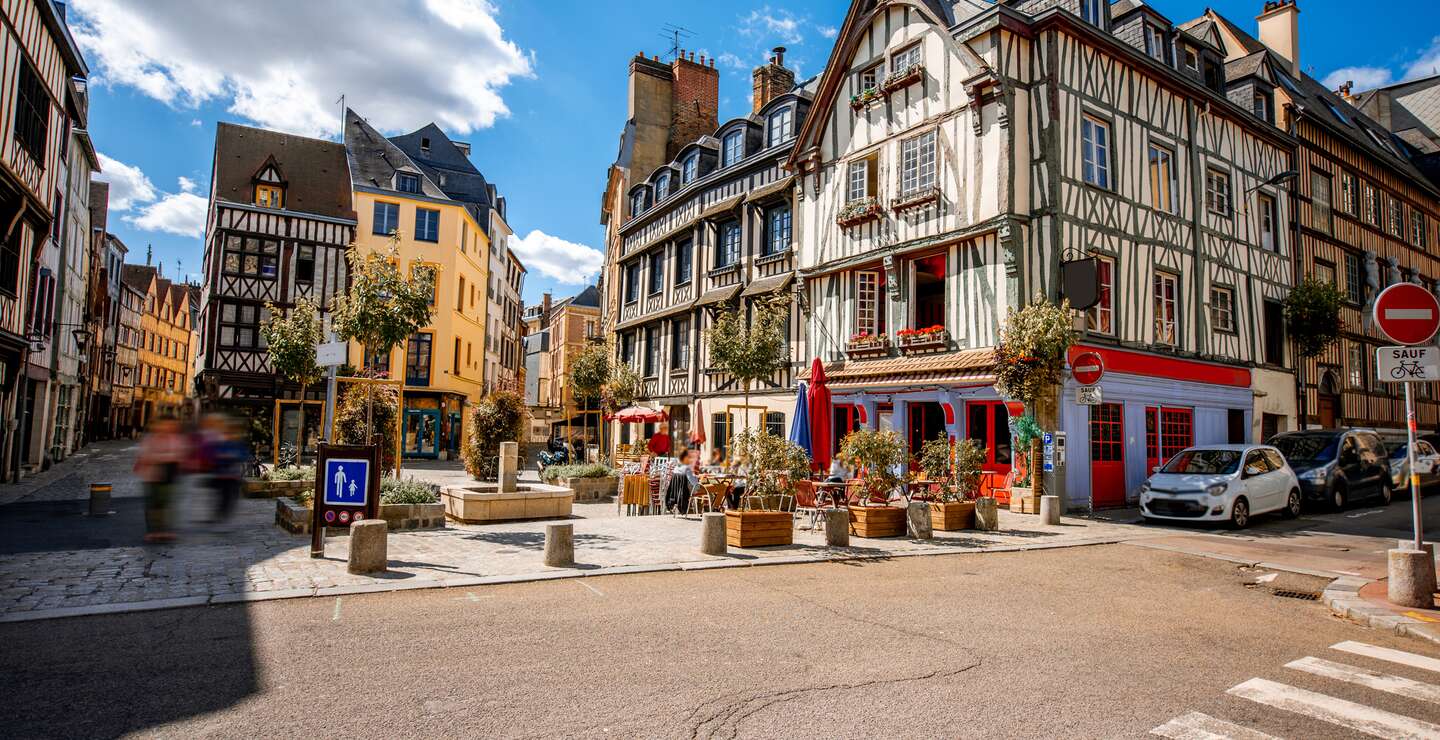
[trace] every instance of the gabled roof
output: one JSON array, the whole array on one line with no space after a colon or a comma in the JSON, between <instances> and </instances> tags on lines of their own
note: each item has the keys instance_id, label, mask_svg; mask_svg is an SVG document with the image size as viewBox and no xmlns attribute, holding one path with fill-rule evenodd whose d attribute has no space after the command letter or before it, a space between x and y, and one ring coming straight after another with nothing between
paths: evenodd
<instances>
[{"instance_id":1,"label":"gabled roof","mask_svg":"<svg viewBox=\"0 0 1440 740\"><path fill-rule=\"evenodd\" d=\"M600 308L600 297L598 289L594 284L586 287L583 291L569 300L569 303L578 307L587 307Z\"/></svg>"},{"instance_id":2,"label":"gabled roof","mask_svg":"<svg viewBox=\"0 0 1440 740\"><path fill-rule=\"evenodd\" d=\"M123 264L122 269L122 282L134 288L142 294L148 292L151 283L158 273L154 267L146 265Z\"/></svg>"},{"instance_id":3,"label":"gabled roof","mask_svg":"<svg viewBox=\"0 0 1440 740\"><path fill-rule=\"evenodd\" d=\"M400 149L416 164L452 199L490 207L489 184L464 152L434 123L430 123L415 132L390 138L391 142ZM445 175L443 184L439 175L442 171ZM421 146L427 142L429 147Z\"/></svg>"},{"instance_id":4,"label":"gabled roof","mask_svg":"<svg viewBox=\"0 0 1440 740\"><path fill-rule=\"evenodd\" d=\"M417 173L421 182L421 194L434 198L449 199L446 195L423 169L395 144L382 135L354 111L347 108L345 116L344 137L344 147L350 168L351 182L354 186L394 190L395 173L402 170Z\"/></svg>"},{"instance_id":5,"label":"gabled roof","mask_svg":"<svg viewBox=\"0 0 1440 740\"><path fill-rule=\"evenodd\" d=\"M344 146L339 143L224 122L217 125L214 159L215 171L212 192L215 199L232 203L254 204L254 177L272 156L292 178L287 185L284 198L284 210L351 220L355 218L351 197L350 181Z\"/></svg>"},{"instance_id":6,"label":"gabled roof","mask_svg":"<svg viewBox=\"0 0 1440 740\"><path fill-rule=\"evenodd\" d=\"M1254 76L1273 82L1266 63L1268 56L1267 52L1259 51L1226 63L1225 68L1226 81L1230 82Z\"/></svg>"}]
</instances>

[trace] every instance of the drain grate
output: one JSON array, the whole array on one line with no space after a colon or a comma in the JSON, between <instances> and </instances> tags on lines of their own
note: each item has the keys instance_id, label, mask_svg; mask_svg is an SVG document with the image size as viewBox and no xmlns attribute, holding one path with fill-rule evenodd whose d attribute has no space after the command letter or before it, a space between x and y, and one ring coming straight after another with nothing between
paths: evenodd
<instances>
[{"instance_id":1,"label":"drain grate","mask_svg":"<svg viewBox=\"0 0 1440 740\"><path fill-rule=\"evenodd\" d=\"M1320 594L1309 592L1304 592L1285 590L1277 590L1272 592L1273 595L1278 597L1289 598L1307 601L1315 601L1319 599Z\"/></svg>"}]
</instances>

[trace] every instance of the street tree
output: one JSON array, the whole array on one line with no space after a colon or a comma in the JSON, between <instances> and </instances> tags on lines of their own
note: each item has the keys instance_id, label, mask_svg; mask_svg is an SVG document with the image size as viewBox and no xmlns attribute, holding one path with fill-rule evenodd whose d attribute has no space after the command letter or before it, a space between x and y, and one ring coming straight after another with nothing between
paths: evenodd
<instances>
[{"instance_id":1,"label":"street tree","mask_svg":"<svg viewBox=\"0 0 1440 740\"><path fill-rule=\"evenodd\" d=\"M596 342L587 345L576 358L571 366L569 379L573 397L586 410L600 401L606 384L610 380L612 347L606 343ZM588 440L588 414L584 432ZM566 439L567 448L571 442Z\"/></svg>"},{"instance_id":2,"label":"street tree","mask_svg":"<svg viewBox=\"0 0 1440 740\"><path fill-rule=\"evenodd\" d=\"M316 306L306 298L300 298L287 314L267 301L266 308L270 316L261 324L260 332L266 343L271 366L274 372L300 385L299 429L297 434L296 459L297 465L304 449L305 401L308 386L320 380L322 372L316 361L316 348L323 338Z\"/></svg>"},{"instance_id":3,"label":"street tree","mask_svg":"<svg viewBox=\"0 0 1440 740\"><path fill-rule=\"evenodd\" d=\"M744 396L744 405L748 408L749 394L754 381L769 379L789 361L785 334L786 302L780 299L754 304L751 318L747 320L743 308L733 308L719 313L706 333L712 366L727 372L741 384ZM749 429L749 413L745 417L745 431Z\"/></svg>"},{"instance_id":4,"label":"street tree","mask_svg":"<svg viewBox=\"0 0 1440 740\"><path fill-rule=\"evenodd\" d=\"M1309 276L1299 283L1286 297L1283 308L1286 330L1294 343L1299 358L1296 363L1297 383L1303 390L1305 386L1304 371L1308 360L1320 356L1337 341L1345 327L1340 312L1344 297L1336 285L1332 282ZM1300 401L1299 416L1301 430L1306 427L1307 412L1304 405L1307 394L1302 392L1299 396Z\"/></svg>"},{"instance_id":5,"label":"street tree","mask_svg":"<svg viewBox=\"0 0 1440 740\"><path fill-rule=\"evenodd\" d=\"M347 253L350 275L350 287L347 292L336 296L333 302L333 329L341 339L360 343L366 352L387 356L397 346L406 341L420 329L430 323L433 310L434 274L428 271L417 271L406 277L399 269L399 232L393 232L386 248L363 252L353 243ZM371 414L367 412L367 440L373 431L371 424Z\"/></svg>"}]
</instances>

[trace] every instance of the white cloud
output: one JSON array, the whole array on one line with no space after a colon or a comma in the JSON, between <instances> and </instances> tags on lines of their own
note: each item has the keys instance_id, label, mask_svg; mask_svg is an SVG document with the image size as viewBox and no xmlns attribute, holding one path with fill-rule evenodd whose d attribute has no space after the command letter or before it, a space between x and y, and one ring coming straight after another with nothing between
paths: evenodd
<instances>
[{"instance_id":1,"label":"white cloud","mask_svg":"<svg viewBox=\"0 0 1440 740\"><path fill-rule=\"evenodd\" d=\"M737 55L730 52L723 52L715 59L721 66L743 71L748 70L750 67Z\"/></svg>"},{"instance_id":2,"label":"white cloud","mask_svg":"<svg viewBox=\"0 0 1440 740\"><path fill-rule=\"evenodd\" d=\"M195 191L197 186L195 182L190 178L181 175L178 179L178 185L181 192L190 193Z\"/></svg>"},{"instance_id":3,"label":"white cloud","mask_svg":"<svg viewBox=\"0 0 1440 740\"><path fill-rule=\"evenodd\" d=\"M188 192L166 194L158 201L142 207L137 215L124 217L124 221L141 230L166 232L183 236L199 238L203 233L208 205L208 199Z\"/></svg>"},{"instance_id":4,"label":"white cloud","mask_svg":"<svg viewBox=\"0 0 1440 740\"><path fill-rule=\"evenodd\" d=\"M1436 36L1430 41L1430 46L1426 49L1413 61L1407 65L1402 79L1409 80L1434 75L1440 72L1440 36Z\"/></svg>"},{"instance_id":5,"label":"white cloud","mask_svg":"<svg viewBox=\"0 0 1440 740\"><path fill-rule=\"evenodd\" d=\"M1354 83L1353 92L1357 92L1373 89L1390 83L1392 79L1391 73L1388 69L1377 67L1347 67L1335 70L1325 77L1321 82L1328 90L1335 90L1348 81Z\"/></svg>"},{"instance_id":6,"label":"white cloud","mask_svg":"<svg viewBox=\"0 0 1440 740\"><path fill-rule=\"evenodd\" d=\"M136 205L154 201L158 197L155 187L139 168L113 159L102 153L97 153L102 171L94 175L94 179L110 183L108 207L110 211L128 211Z\"/></svg>"},{"instance_id":7,"label":"white cloud","mask_svg":"<svg viewBox=\"0 0 1440 740\"><path fill-rule=\"evenodd\" d=\"M784 43L793 44L803 43L803 36L800 31L802 21L787 10L775 10L767 5L760 9L751 11L748 15L741 18L741 25L738 30L742 35L749 36L766 35L777 38Z\"/></svg>"},{"instance_id":8,"label":"white cloud","mask_svg":"<svg viewBox=\"0 0 1440 740\"><path fill-rule=\"evenodd\" d=\"M833 26L821 26L819 32L824 38L833 39L838 36L838 28Z\"/></svg>"},{"instance_id":9,"label":"white cloud","mask_svg":"<svg viewBox=\"0 0 1440 740\"><path fill-rule=\"evenodd\" d=\"M566 284L586 284L601 268L603 261L603 253L593 248L549 235L539 230L533 230L523 238L516 237L510 244L527 268Z\"/></svg>"},{"instance_id":10,"label":"white cloud","mask_svg":"<svg viewBox=\"0 0 1440 740\"><path fill-rule=\"evenodd\" d=\"M339 131L339 95L384 131L412 128L431 120L453 133L466 134L510 113L499 92L514 79L532 75L532 58L505 36L489 0L407 0L365 4L363 10L345 0L252 0L246 3L151 0L139 4L122 0L73 0L71 29L96 71L92 83L129 86L176 109L193 109L204 103L225 103L229 111L261 126L308 135L332 135Z\"/></svg>"}]
</instances>

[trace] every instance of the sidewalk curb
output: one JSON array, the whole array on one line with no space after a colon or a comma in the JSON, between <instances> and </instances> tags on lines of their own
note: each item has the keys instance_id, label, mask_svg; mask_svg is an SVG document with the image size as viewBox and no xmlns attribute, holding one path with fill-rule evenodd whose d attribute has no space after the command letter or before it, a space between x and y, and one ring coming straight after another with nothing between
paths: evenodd
<instances>
[{"instance_id":1,"label":"sidewalk curb","mask_svg":"<svg viewBox=\"0 0 1440 740\"><path fill-rule=\"evenodd\" d=\"M854 552L854 547L839 551L825 550L808 554L788 556L738 558L734 557L656 564L619 565L588 570L554 569L517 574L447 578L414 578L389 582L384 581L344 586L308 587L272 591L231 593L157 600L38 610L0 615L0 624L28 622L88 616L109 615L187 607L228 605L299 598L340 596L415 590L446 589L661 572L690 572L720 569L835 562L882 561L895 558L1025 552L1039 550L1064 549L1122 543L1133 538L1119 535L1081 539L1063 543L1037 543L1001 546L969 551L942 549L899 552Z\"/></svg>"},{"instance_id":2,"label":"sidewalk curb","mask_svg":"<svg viewBox=\"0 0 1440 740\"><path fill-rule=\"evenodd\" d=\"M1346 576L1334 580L1322 593L1321 599L1334 615L1376 629L1387 631L1398 635L1418 638L1440 646L1440 625L1433 625L1375 605L1359 596L1359 590L1376 581L1368 579Z\"/></svg>"}]
</instances>

